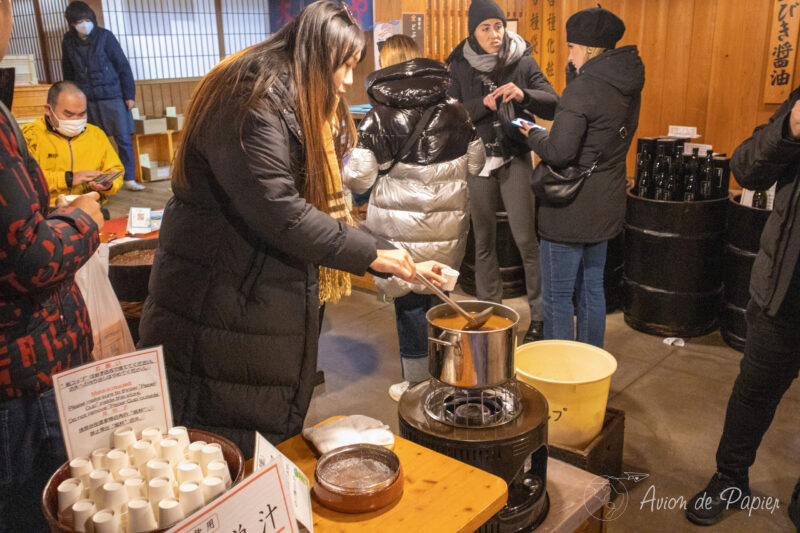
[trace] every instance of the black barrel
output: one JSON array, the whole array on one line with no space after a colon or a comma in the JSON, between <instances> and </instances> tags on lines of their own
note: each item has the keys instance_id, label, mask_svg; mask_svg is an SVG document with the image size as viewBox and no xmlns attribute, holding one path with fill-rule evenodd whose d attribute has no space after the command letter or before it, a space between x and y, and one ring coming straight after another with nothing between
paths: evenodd
<instances>
[{"instance_id":1,"label":"black barrel","mask_svg":"<svg viewBox=\"0 0 800 533\"><path fill-rule=\"evenodd\" d=\"M496 242L496 248L502 283L503 298L508 299L526 295L525 275L521 257L511 231L507 213L499 210L496 214L497 225ZM476 295L475 265L475 245L473 229L470 225L465 254L460 268L459 283L462 291L469 295Z\"/></svg>"},{"instance_id":2,"label":"black barrel","mask_svg":"<svg viewBox=\"0 0 800 533\"><path fill-rule=\"evenodd\" d=\"M759 247L760 237L770 213L769 210L750 207L740 204L740 196L731 199L728 209L726 229L724 237L724 282L723 305L720 317L720 327L724 341L733 348L742 351L744 347L747 331L745 312L749 299L749 283L751 270Z\"/></svg>"},{"instance_id":3,"label":"black barrel","mask_svg":"<svg viewBox=\"0 0 800 533\"><path fill-rule=\"evenodd\" d=\"M729 200L724 198L691 202L673 202L639 198L628 191L625 227L625 274L624 278L625 298L624 310L626 323L636 329L653 335L690 337L703 335L715 329L722 296L722 271L723 237Z\"/></svg>"},{"instance_id":4,"label":"black barrel","mask_svg":"<svg viewBox=\"0 0 800 533\"><path fill-rule=\"evenodd\" d=\"M606 312L610 313L623 308L624 298L623 282L624 272L624 232L620 232L617 236L608 241L606 259L604 271L604 289L606 304Z\"/></svg>"},{"instance_id":5,"label":"black barrel","mask_svg":"<svg viewBox=\"0 0 800 533\"><path fill-rule=\"evenodd\" d=\"M114 264L114 258L125 253L140 250L149 250L156 249L158 245L158 239L139 239L111 246L109 253L109 279L122 308L134 343L138 342L138 330L142 306L148 294L148 285L152 264L140 265L122 265Z\"/></svg>"}]
</instances>

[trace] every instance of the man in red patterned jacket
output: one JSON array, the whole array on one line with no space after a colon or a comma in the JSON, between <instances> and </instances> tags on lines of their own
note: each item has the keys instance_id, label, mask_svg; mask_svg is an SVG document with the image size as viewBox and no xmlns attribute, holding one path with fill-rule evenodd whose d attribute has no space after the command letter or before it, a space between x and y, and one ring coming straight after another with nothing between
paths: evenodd
<instances>
[{"instance_id":1,"label":"man in red patterned jacket","mask_svg":"<svg viewBox=\"0 0 800 533\"><path fill-rule=\"evenodd\" d=\"M48 478L66 458L52 387L52 375L87 361L92 349L91 327L84 302L74 282L74 273L92 255L99 243L98 229L102 222L96 191L83 195L67 206L50 208L48 186L38 165L29 155L19 128L5 106L0 103L0 532L47 531L40 507L41 491ZM6 54L12 23L10 0L0 0L0 59Z\"/></svg>"}]
</instances>

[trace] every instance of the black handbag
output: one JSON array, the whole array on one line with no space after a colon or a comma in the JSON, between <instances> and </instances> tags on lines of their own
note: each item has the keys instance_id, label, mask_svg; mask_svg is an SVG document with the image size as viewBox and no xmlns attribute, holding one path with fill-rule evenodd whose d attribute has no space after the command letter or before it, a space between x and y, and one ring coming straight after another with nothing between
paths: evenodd
<instances>
[{"instance_id":1,"label":"black handbag","mask_svg":"<svg viewBox=\"0 0 800 533\"><path fill-rule=\"evenodd\" d=\"M555 169L542 160L534 170L531 179L531 186L536 197L547 201L552 204L562 204L570 202L577 194L582 186L585 179L589 177L598 165L599 158L587 170L576 166L572 166L561 169Z\"/></svg>"}]
</instances>

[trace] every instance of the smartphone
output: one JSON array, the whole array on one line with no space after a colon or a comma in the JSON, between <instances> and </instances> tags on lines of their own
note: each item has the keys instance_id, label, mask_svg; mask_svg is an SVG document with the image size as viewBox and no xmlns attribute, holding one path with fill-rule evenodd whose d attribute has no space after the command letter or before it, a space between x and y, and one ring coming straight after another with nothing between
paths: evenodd
<instances>
[{"instance_id":1,"label":"smartphone","mask_svg":"<svg viewBox=\"0 0 800 533\"><path fill-rule=\"evenodd\" d=\"M525 119L519 118L515 118L511 123L519 127L523 127L523 125L535 129L540 129L544 130L545 128Z\"/></svg>"},{"instance_id":2,"label":"smartphone","mask_svg":"<svg viewBox=\"0 0 800 533\"><path fill-rule=\"evenodd\" d=\"M120 170L118 171L113 171L106 173L100 175L92 181L101 185L104 185L111 182L122 175L124 171Z\"/></svg>"}]
</instances>

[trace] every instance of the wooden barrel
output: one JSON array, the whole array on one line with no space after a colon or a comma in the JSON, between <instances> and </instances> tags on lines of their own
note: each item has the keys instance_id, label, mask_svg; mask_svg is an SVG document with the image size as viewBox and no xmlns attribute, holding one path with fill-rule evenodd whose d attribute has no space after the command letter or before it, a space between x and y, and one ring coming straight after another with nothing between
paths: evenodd
<instances>
[{"instance_id":1,"label":"wooden barrel","mask_svg":"<svg viewBox=\"0 0 800 533\"><path fill-rule=\"evenodd\" d=\"M749 283L751 270L760 245L760 237L770 213L769 210L755 208L739 204L740 196L730 199L724 238L724 262L723 267L724 281L723 305L720 317L720 327L723 338L728 345L735 349L743 351L747 332L745 313L750 297L749 292Z\"/></svg>"},{"instance_id":2,"label":"wooden barrel","mask_svg":"<svg viewBox=\"0 0 800 533\"><path fill-rule=\"evenodd\" d=\"M157 248L159 239L140 239L111 246L109 254L109 279L125 315L134 344L138 342L138 329L142 306L147 296L149 280L152 264L132 265L126 265L114 264L114 258L125 253L140 250L152 250Z\"/></svg>"},{"instance_id":3,"label":"wooden barrel","mask_svg":"<svg viewBox=\"0 0 800 533\"><path fill-rule=\"evenodd\" d=\"M636 329L653 335L688 337L704 335L716 329L723 288L722 279L723 236L729 199L723 198L691 202L673 202L639 198L628 191L625 227L624 282L625 295L624 310L626 323Z\"/></svg>"},{"instance_id":4,"label":"wooden barrel","mask_svg":"<svg viewBox=\"0 0 800 533\"><path fill-rule=\"evenodd\" d=\"M525 275L521 257L511 231L507 213L499 210L496 214L497 225L496 242L496 249L502 282L503 300L526 295ZM460 267L459 284L462 291L469 295L476 295L475 264L475 243L472 225L468 234L465 255Z\"/></svg>"}]
</instances>

